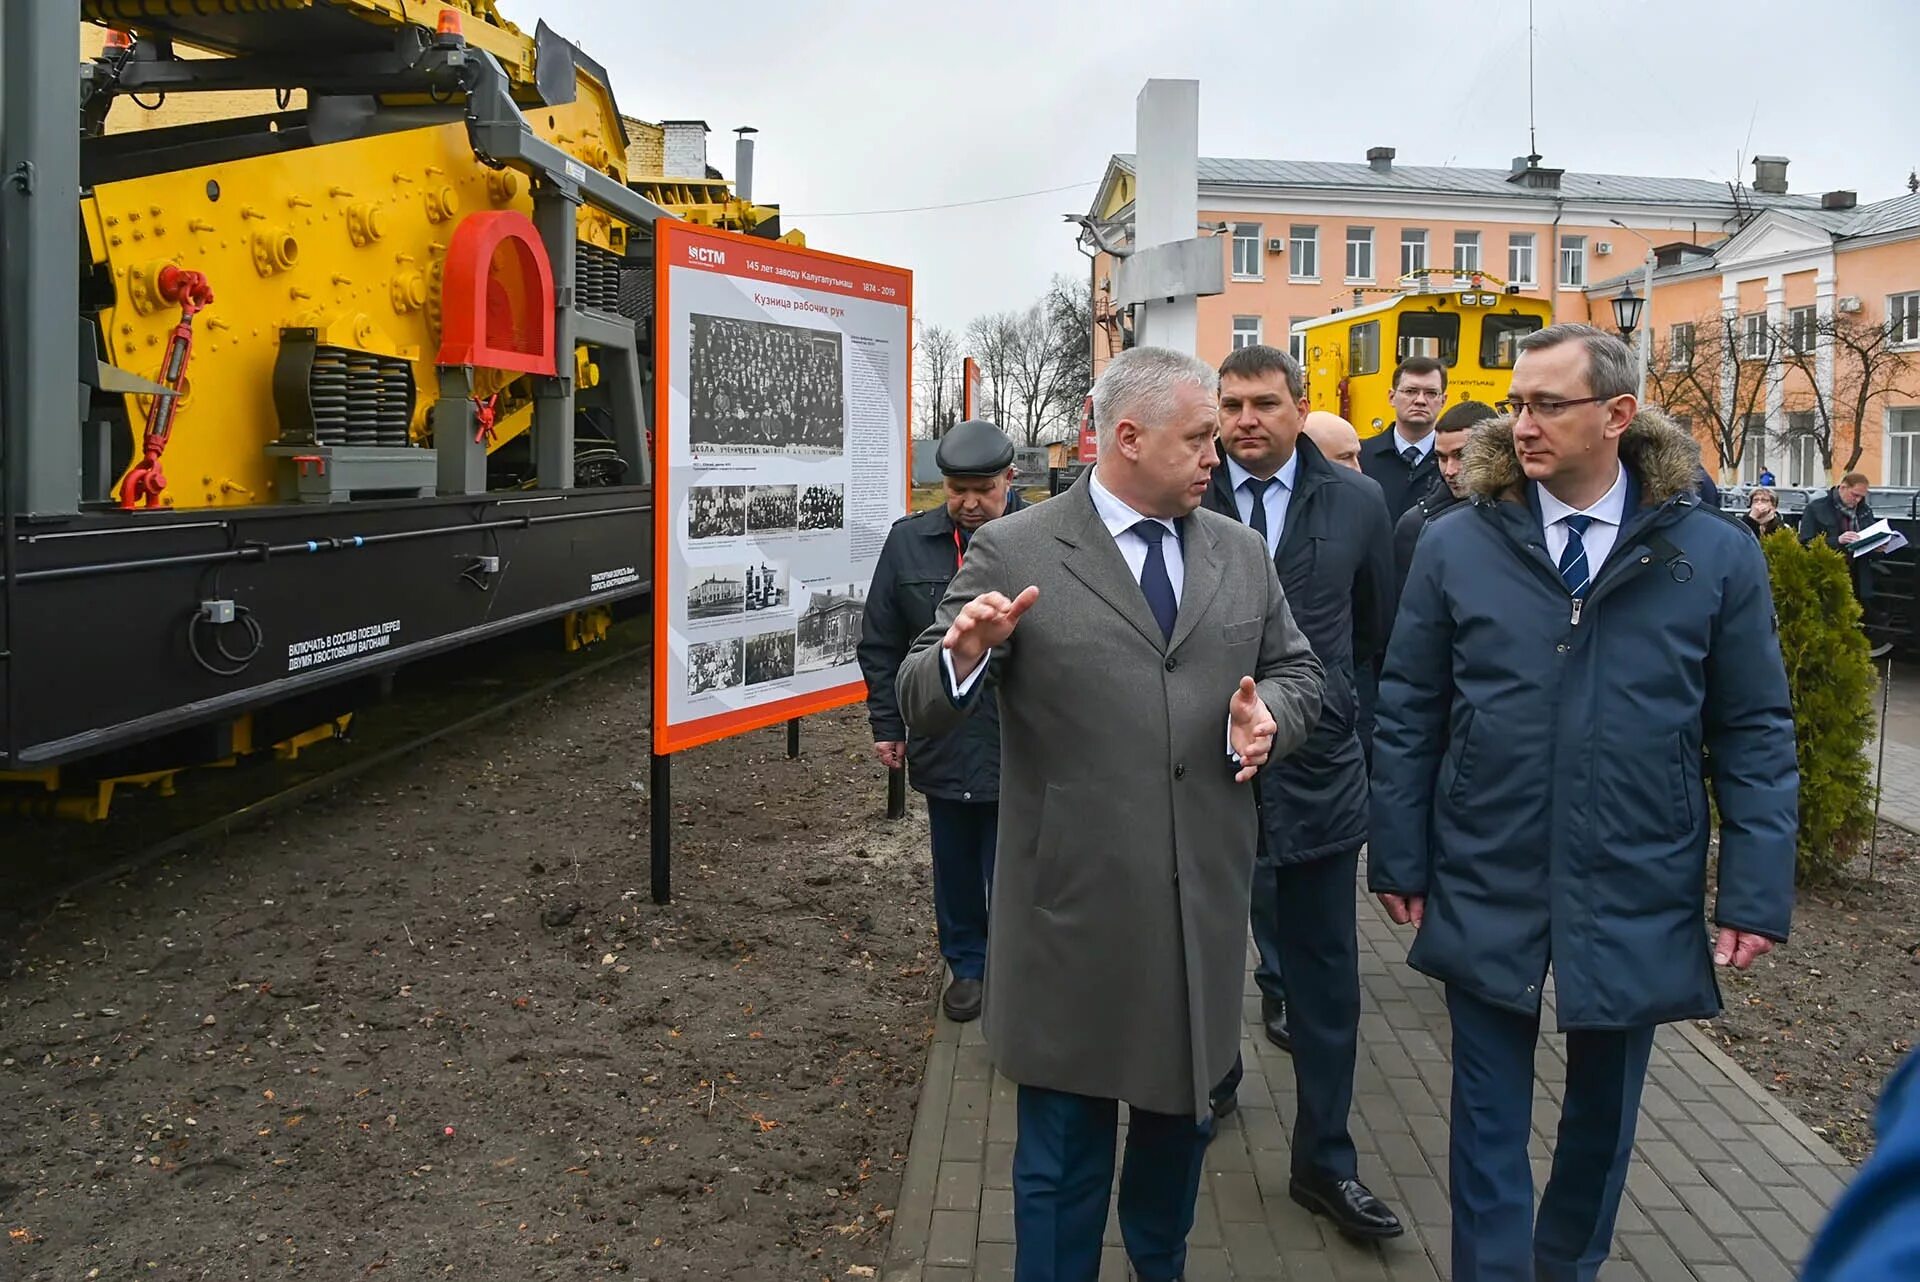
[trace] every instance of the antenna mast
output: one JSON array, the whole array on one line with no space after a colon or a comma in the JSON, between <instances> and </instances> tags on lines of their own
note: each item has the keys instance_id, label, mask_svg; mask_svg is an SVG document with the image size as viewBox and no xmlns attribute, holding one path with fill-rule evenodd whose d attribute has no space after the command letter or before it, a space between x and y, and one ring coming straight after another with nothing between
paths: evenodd
<instances>
[{"instance_id":1,"label":"antenna mast","mask_svg":"<svg viewBox=\"0 0 1920 1282\"><path fill-rule=\"evenodd\" d=\"M1531 155L1538 155L1537 137L1534 98L1534 37L1535 33L1533 0L1528 0L1528 53L1529 107L1529 147Z\"/></svg>"}]
</instances>

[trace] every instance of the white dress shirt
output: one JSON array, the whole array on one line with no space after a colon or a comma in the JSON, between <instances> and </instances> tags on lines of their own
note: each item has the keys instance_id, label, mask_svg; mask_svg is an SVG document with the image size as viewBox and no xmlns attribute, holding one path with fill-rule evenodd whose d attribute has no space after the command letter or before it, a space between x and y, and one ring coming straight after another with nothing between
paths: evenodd
<instances>
[{"instance_id":1,"label":"white dress shirt","mask_svg":"<svg viewBox=\"0 0 1920 1282\"><path fill-rule=\"evenodd\" d=\"M1563 519L1571 515L1587 515L1592 521L1582 538L1591 576L1597 577L1616 541L1624 519L1627 490L1625 469L1621 464L1613 486L1602 497L1583 512L1579 512L1557 499L1541 485L1535 483L1549 555L1557 565L1567 546L1569 531Z\"/></svg>"},{"instance_id":2,"label":"white dress shirt","mask_svg":"<svg viewBox=\"0 0 1920 1282\"><path fill-rule=\"evenodd\" d=\"M1177 605L1180 600L1184 581L1184 563L1181 551L1178 525L1168 518L1145 518L1101 485L1096 467L1088 476L1090 494L1097 514L1113 538L1136 582L1140 580L1148 553L1148 542L1131 528L1142 519L1156 519L1168 529L1170 535L1161 541L1163 559ZM950 651L943 647L941 656L955 699L964 699L988 666L983 660L963 682L956 681Z\"/></svg>"},{"instance_id":3,"label":"white dress shirt","mask_svg":"<svg viewBox=\"0 0 1920 1282\"><path fill-rule=\"evenodd\" d=\"M1396 453L1404 459L1407 449L1411 448L1418 451L1418 456L1411 465L1416 467L1423 462L1435 446L1435 433L1431 429L1418 441L1411 441L1401 435L1397 421L1393 433L1393 445Z\"/></svg>"},{"instance_id":4,"label":"white dress shirt","mask_svg":"<svg viewBox=\"0 0 1920 1282\"><path fill-rule=\"evenodd\" d=\"M1270 557L1274 555L1283 533L1298 470L1298 454L1296 450L1273 476L1277 484L1267 486L1263 496L1266 520L1266 535ZM1228 457L1227 462L1237 510L1243 523L1251 524L1253 497L1244 485L1255 477L1234 459Z\"/></svg>"}]
</instances>

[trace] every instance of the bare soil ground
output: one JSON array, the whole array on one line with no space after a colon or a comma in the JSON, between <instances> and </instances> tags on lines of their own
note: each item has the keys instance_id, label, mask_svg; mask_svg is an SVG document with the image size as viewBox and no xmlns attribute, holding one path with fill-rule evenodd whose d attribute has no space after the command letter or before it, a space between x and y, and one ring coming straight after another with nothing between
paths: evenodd
<instances>
[{"instance_id":1,"label":"bare soil ground","mask_svg":"<svg viewBox=\"0 0 1920 1282\"><path fill-rule=\"evenodd\" d=\"M1872 1112L1883 1079L1920 1036L1920 840L1900 828L1882 824L1871 880L1864 854L1836 885L1799 892L1790 942L1758 962L1748 974L1721 974L1726 1014L1701 1026L1740 1064L1850 1160L1861 1161L1872 1148Z\"/></svg>"},{"instance_id":2,"label":"bare soil ground","mask_svg":"<svg viewBox=\"0 0 1920 1282\"><path fill-rule=\"evenodd\" d=\"M839 1278L878 1263L899 1184L938 986L922 816L886 823L883 779L859 708L807 720L801 760L787 761L778 727L683 754L675 763L676 902L657 908L647 898L645 671L633 663L586 680L517 716L196 854L108 883L18 928L0 1012L0 1278Z\"/></svg>"}]
</instances>

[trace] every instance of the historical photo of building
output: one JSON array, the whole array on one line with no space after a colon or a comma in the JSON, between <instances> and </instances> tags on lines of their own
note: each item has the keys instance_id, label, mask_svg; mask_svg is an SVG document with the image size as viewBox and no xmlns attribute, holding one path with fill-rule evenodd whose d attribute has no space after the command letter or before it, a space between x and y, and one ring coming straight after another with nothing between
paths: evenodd
<instances>
[{"instance_id":1,"label":"historical photo of building","mask_svg":"<svg viewBox=\"0 0 1920 1282\"><path fill-rule=\"evenodd\" d=\"M742 614L745 607L745 567L737 565L689 567L687 598L688 619L695 620Z\"/></svg>"},{"instance_id":2,"label":"historical photo of building","mask_svg":"<svg viewBox=\"0 0 1920 1282\"><path fill-rule=\"evenodd\" d=\"M792 677L795 672L795 634L791 631L776 631L749 637L745 643L745 683L750 686Z\"/></svg>"},{"instance_id":3,"label":"historical photo of building","mask_svg":"<svg viewBox=\"0 0 1920 1282\"><path fill-rule=\"evenodd\" d=\"M844 527L844 486L839 484L825 485L810 485L801 490L798 502L798 529L803 530L836 530Z\"/></svg>"},{"instance_id":4,"label":"historical photo of building","mask_svg":"<svg viewBox=\"0 0 1920 1282\"><path fill-rule=\"evenodd\" d=\"M745 570L745 608L749 612L783 608L789 604L789 576L787 566L764 563L750 564Z\"/></svg>"},{"instance_id":5,"label":"historical photo of building","mask_svg":"<svg viewBox=\"0 0 1920 1282\"><path fill-rule=\"evenodd\" d=\"M796 629L798 671L816 671L852 662L862 635L862 623L866 589L864 585L850 584L813 591Z\"/></svg>"},{"instance_id":6,"label":"historical photo of building","mask_svg":"<svg viewBox=\"0 0 1920 1282\"><path fill-rule=\"evenodd\" d=\"M738 637L690 645L687 658L688 692L697 695L717 689L741 686L743 679L743 645Z\"/></svg>"},{"instance_id":7,"label":"historical photo of building","mask_svg":"<svg viewBox=\"0 0 1920 1282\"><path fill-rule=\"evenodd\" d=\"M841 336L838 332L692 313L689 440L696 453L839 455L844 449L845 425Z\"/></svg>"},{"instance_id":8,"label":"historical photo of building","mask_svg":"<svg viewBox=\"0 0 1920 1282\"><path fill-rule=\"evenodd\" d=\"M775 533L795 530L797 522L797 487L793 485L756 485L748 488L746 504L748 529L756 533Z\"/></svg>"},{"instance_id":9,"label":"historical photo of building","mask_svg":"<svg viewBox=\"0 0 1920 1282\"><path fill-rule=\"evenodd\" d=\"M746 506L744 486L692 487L689 492L689 538L695 540L744 535Z\"/></svg>"}]
</instances>

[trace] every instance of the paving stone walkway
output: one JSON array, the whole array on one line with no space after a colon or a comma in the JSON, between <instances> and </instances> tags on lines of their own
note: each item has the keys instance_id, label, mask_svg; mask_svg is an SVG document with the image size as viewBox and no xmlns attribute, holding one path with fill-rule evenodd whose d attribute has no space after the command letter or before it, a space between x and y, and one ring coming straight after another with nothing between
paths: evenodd
<instances>
[{"instance_id":1,"label":"paving stone walkway","mask_svg":"<svg viewBox=\"0 0 1920 1282\"><path fill-rule=\"evenodd\" d=\"M1363 1180L1400 1213L1409 1233L1379 1248L1351 1245L1287 1199L1289 1137L1294 1108L1291 1058L1264 1041L1249 972L1244 1047L1248 1069L1237 1114L1226 1122L1208 1153L1187 1275L1190 1282L1250 1279L1423 1280L1451 1277L1447 1188L1449 1035L1441 988L1404 965L1409 932L1393 928L1370 896L1361 895L1359 926L1363 1007L1353 1126ZM1852 1171L1848 1164L1689 1024L1662 1028L1656 1039L1632 1169L1604 1282L1789 1282L1808 1240ZM1010 1282L1013 1257L1011 1159L1015 1129L1015 1088L992 1073L978 1023L960 1026L942 1019L931 1049L883 1282ZM1543 1187L1565 1071L1562 1039L1547 1035L1538 1054L1533 1146L1536 1179ZM1111 1214L1100 1282L1125 1282L1129 1275ZM1888 792L1896 784L1889 753Z\"/></svg>"}]
</instances>

